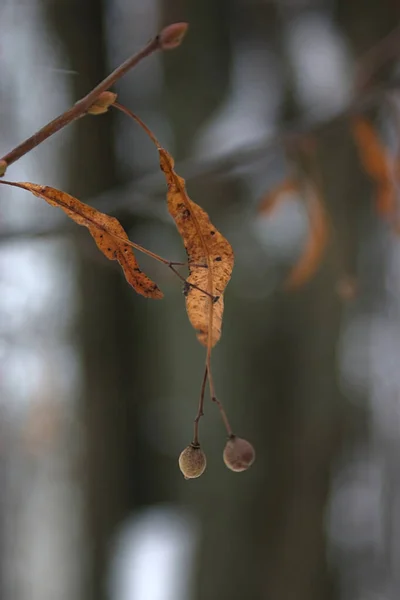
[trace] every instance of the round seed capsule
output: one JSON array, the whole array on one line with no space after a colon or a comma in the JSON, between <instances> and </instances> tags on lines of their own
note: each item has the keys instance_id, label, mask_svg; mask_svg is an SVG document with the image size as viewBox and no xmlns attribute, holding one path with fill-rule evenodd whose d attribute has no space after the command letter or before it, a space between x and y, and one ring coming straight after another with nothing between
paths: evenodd
<instances>
[{"instance_id":1,"label":"round seed capsule","mask_svg":"<svg viewBox=\"0 0 400 600\"><path fill-rule=\"evenodd\" d=\"M255 451L253 446L247 440L235 436L230 437L225 446L223 454L223 459L227 467L232 471L239 472L246 470L252 465L255 459Z\"/></svg>"},{"instance_id":2,"label":"round seed capsule","mask_svg":"<svg viewBox=\"0 0 400 600\"><path fill-rule=\"evenodd\" d=\"M198 445L190 444L181 453L179 457L179 466L181 471L186 479L196 478L202 475L206 467L206 457L204 453Z\"/></svg>"}]
</instances>

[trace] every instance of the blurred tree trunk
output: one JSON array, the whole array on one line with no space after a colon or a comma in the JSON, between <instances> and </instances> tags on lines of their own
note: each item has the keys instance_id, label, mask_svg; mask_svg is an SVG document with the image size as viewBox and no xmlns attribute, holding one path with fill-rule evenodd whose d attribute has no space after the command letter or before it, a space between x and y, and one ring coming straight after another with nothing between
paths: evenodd
<instances>
[{"instance_id":1,"label":"blurred tree trunk","mask_svg":"<svg viewBox=\"0 0 400 600\"><path fill-rule=\"evenodd\" d=\"M78 229L76 236L80 291L80 304L77 322L77 341L83 365L83 419L84 425L82 478L85 497L85 520L87 548L78 549L88 567L85 598L100 600L108 595L105 586L111 552L111 544L116 528L127 514L132 503L132 406L131 391L135 374L133 355L137 349L131 327L134 321L134 309L131 303L132 292L114 263L110 263L100 256L91 239ZM51 17L69 60L69 68L77 74L71 77L74 99L78 100L107 74L105 55L106 41L102 3L92 0L46 0ZM101 117L86 117L71 125L73 132L68 160L70 175L68 190L84 201L117 184L113 148L112 113Z\"/></svg>"}]
</instances>

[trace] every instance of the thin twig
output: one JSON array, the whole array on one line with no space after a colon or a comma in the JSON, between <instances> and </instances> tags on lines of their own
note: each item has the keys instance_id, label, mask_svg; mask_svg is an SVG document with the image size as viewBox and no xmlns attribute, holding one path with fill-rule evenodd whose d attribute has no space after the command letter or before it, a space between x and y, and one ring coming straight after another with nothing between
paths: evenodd
<instances>
[{"instance_id":1,"label":"thin twig","mask_svg":"<svg viewBox=\"0 0 400 600\"><path fill-rule=\"evenodd\" d=\"M157 139L152 132L142 120L134 113L129 109L123 105L117 102L115 102L111 105L115 108L119 110L139 124L153 142L156 147L160 149L160 144Z\"/></svg>"},{"instance_id":2,"label":"thin twig","mask_svg":"<svg viewBox=\"0 0 400 600\"><path fill-rule=\"evenodd\" d=\"M209 327L207 343L206 366L206 372L208 375L210 394L212 401L217 404L223 422L229 437L233 436L233 432L231 427L226 413L221 402L220 402L216 396L214 383L211 368L212 337L213 315L213 302L209 301L210 303L209 314ZM213 289L212 284L211 285L211 289Z\"/></svg>"},{"instance_id":3,"label":"thin twig","mask_svg":"<svg viewBox=\"0 0 400 600\"><path fill-rule=\"evenodd\" d=\"M189 267L189 263L186 261L187 262L170 261L170 264L176 266L184 266ZM206 268L207 268L207 265L201 264L195 264L195 263L190 265L191 267ZM201 289L200 291L202 291Z\"/></svg>"},{"instance_id":4,"label":"thin twig","mask_svg":"<svg viewBox=\"0 0 400 600\"><path fill-rule=\"evenodd\" d=\"M231 427L226 413L221 402L220 402L216 396L212 396L212 401L217 404L219 410L225 427L228 435L230 438L234 436L234 434Z\"/></svg>"},{"instance_id":5,"label":"thin twig","mask_svg":"<svg viewBox=\"0 0 400 600\"><path fill-rule=\"evenodd\" d=\"M211 399L218 407L223 422L229 437L233 436L233 432L231 427L226 413L222 404L216 396L214 383L211 370L211 356L212 344L211 340L212 332L209 327L206 361L206 373L208 373L209 386ZM212 327L212 320L210 317L211 325ZM212 303L211 307L210 314L212 309Z\"/></svg>"},{"instance_id":6,"label":"thin twig","mask_svg":"<svg viewBox=\"0 0 400 600\"><path fill-rule=\"evenodd\" d=\"M198 434L199 426L199 422L201 418L204 414L204 401L205 391L208 373L207 366L205 370L202 383L199 402L197 415L194 421L194 428L193 445L199 445L199 438Z\"/></svg>"},{"instance_id":7,"label":"thin twig","mask_svg":"<svg viewBox=\"0 0 400 600\"><path fill-rule=\"evenodd\" d=\"M195 284L188 282L186 278L179 273L174 267L173 265L176 264L180 264L184 265L186 263L177 263L169 262L167 265L172 271L174 273L188 286L193 288L210 297L214 303L215 300L215 296L214 296L207 291L201 288Z\"/></svg>"},{"instance_id":8,"label":"thin twig","mask_svg":"<svg viewBox=\"0 0 400 600\"><path fill-rule=\"evenodd\" d=\"M148 42L144 48L137 53L126 60L85 96L69 109L50 122L29 138L24 141L0 159L0 176L4 174L7 167L19 159L54 134L78 118L84 115L95 102L102 93L106 91L130 70L145 58L149 56L156 51L162 49L168 49L176 46L168 45L172 39L170 35L174 28L180 33L180 38L175 39L178 46L186 30L186 24L176 24L163 29L161 33Z\"/></svg>"}]
</instances>

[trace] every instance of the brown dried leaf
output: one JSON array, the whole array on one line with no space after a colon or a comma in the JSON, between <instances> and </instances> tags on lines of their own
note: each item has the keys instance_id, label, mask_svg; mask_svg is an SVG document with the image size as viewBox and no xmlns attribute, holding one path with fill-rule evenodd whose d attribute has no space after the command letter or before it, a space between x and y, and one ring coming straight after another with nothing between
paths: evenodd
<instances>
[{"instance_id":1,"label":"brown dried leaf","mask_svg":"<svg viewBox=\"0 0 400 600\"><path fill-rule=\"evenodd\" d=\"M393 183L393 179L390 166L391 160L387 150L381 142L371 123L363 117L356 117L352 119L352 131L359 153L362 166L375 182L377 190L376 201L377 211L384 216L393 216L396 211L396 195Z\"/></svg>"},{"instance_id":2,"label":"brown dried leaf","mask_svg":"<svg viewBox=\"0 0 400 600\"><path fill-rule=\"evenodd\" d=\"M307 282L316 272L322 259L329 237L329 230L326 213L321 199L317 190L314 186L308 186L306 199L305 203L309 221L309 232L306 244L302 253L299 259L292 269L285 283L285 288L291 290L298 288Z\"/></svg>"},{"instance_id":3,"label":"brown dried leaf","mask_svg":"<svg viewBox=\"0 0 400 600\"><path fill-rule=\"evenodd\" d=\"M192 284L214 296L214 303L211 298L192 286L188 288L186 296L186 306L190 322L197 331L197 337L202 344L207 346L210 328L212 330L211 341L211 347L215 346L221 336L224 303L223 294L230 279L234 263L234 255L231 245L211 223L208 214L188 197L185 187L185 181L174 170L174 160L165 149L158 146L161 168L165 175L168 188L167 198L169 211L183 240L188 257L189 265L189 276L187 280L188 284ZM212 322L210 327L210 312ZM209 310L212 302L212 311Z\"/></svg>"},{"instance_id":4,"label":"brown dried leaf","mask_svg":"<svg viewBox=\"0 0 400 600\"><path fill-rule=\"evenodd\" d=\"M62 209L66 215L78 224L87 227L101 252L110 260L117 260L123 271L126 279L136 292L146 297L157 299L164 296L156 284L141 271L133 252L128 236L119 222L116 218L102 213L62 191L48 186L43 186L27 182L11 183L11 185L24 189L43 199L51 205Z\"/></svg>"},{"instance_id":5,"label":"brown dried leaf","mask_svg":"<svg viewBox=\"0 0 400 600\"><path fill-rule=\"evenodd\" d=\"M172 157L166 150L162 148L156 137L140 118L124 106L115 103L114 106L135 120L147 134L155 145L159 153L160 167L165 175L168 189L167 196L168 209L175 222L184 243L188 257L189 275L185 292L187 313L192 326L196 329L198 340L207 347L207 361L209 362L211 349L220 340L224 307L223 294L230 279L234 263L234 256L232 248L229 243L213 225L205 211L188 197L185 186L185 180L174 171L174 161Z\"/></svg>"}]
</instances>

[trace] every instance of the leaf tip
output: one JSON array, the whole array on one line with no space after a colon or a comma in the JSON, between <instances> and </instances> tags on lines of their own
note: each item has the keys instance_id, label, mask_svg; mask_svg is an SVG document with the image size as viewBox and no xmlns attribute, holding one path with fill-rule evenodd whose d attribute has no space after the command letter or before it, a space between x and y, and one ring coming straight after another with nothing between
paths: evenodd
<instances>
[{"instance_id":1,"label":"leaf tip","mask_svg":"<svg viewBox=\"0 0 400 600\"><path fill-rule=\"evenodd\" d=\"M175 23L164 28L160 33L158 37L159 45L162 50L169 50L174 49L180 45L183 39L186 34L188 27L188 23L182 22L178 22L180 23Z\"/></svg>"},{"instance_id":2,"label":"leaf tip","mask_svg":"<svg viewBox=\"0 0 400 600\"><path fill-rule=\"evenodd\" d=\"M164 294L163 293L157 285L152 292L152 294L150 297L154 299L162 299L164 298Z\"/></svg>"},{"instance_id":3,"label":"leaf tip","mask_svg":"<svg viewBox=\"0 0 400 600\"><path fill-rule=\"evenodd\" d=\"M7 163L5 160L0 160L0 177L2 177L5 173L7 169L8 164Z\"/></svg>"}]
</instances>

